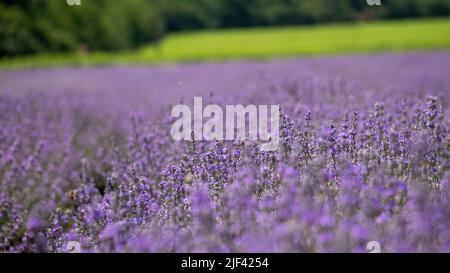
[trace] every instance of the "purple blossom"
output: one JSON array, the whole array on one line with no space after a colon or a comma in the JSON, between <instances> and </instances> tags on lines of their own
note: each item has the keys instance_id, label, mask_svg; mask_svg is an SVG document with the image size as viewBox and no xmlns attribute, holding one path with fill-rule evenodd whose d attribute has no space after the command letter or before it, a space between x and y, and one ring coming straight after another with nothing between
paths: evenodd
<instances>
[{"instance_id":1,"label":"purple blossom","mask_svg":"<svg viewBox=\"0 0 450 273\"><path fill-rule=\"evenodd\" d=\"M68 241L78 241L86 252L365 252L368 241L378 240L385 252L450 252L449 116L448 111L450 83L448 79L450 56L449 52L365 55L260 62L249 61L222 63L188 64L157 67L66 68L43 70L0 71L0 252L65 252ZM261 151L257 141L174 141L170 135L170 106L182 100L188 101L194 96L203 96L215 104L279 104L282 108L280 120L280 148L272 152Z\"/></svg>"}]
</instances>

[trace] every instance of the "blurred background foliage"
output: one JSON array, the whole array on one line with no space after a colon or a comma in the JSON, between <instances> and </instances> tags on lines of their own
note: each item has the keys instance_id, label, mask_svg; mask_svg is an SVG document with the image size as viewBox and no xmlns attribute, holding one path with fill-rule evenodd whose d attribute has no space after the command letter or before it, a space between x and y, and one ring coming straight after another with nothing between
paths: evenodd
<instances>
[{"instance_id":1,"label":"blurred background foliage","mask_svg":"<svg viewBox=\"0 0 450 273\"><path fill-rule=\"evenodd\" d=\"M395 0L383 1L381 6L369 6L365 0L238 0L81 0L81 6L69 6L65 0L0 0L0 56L11 56L36 53L71 51L83 52L100 50L105 51L133 48L149 42L157 43L166 33L187 30L267 26L313 24L333 22L372 20L387 18L406 18L415 17L446 16L450 14L450 0Z\"/></svg>"}]
</instances>

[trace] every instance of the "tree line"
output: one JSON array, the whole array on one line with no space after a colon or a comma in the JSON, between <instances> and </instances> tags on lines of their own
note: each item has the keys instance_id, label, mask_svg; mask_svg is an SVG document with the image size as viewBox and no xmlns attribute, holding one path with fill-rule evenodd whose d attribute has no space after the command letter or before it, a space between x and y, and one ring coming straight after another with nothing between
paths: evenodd
<instances>
[{"instance_id":1,"label":"tree line","mask_svg":"<svg viewBox=\"0 0 450 273\"><path fill-rule=\"evenodd\" d=\"M381 0L382 6L369 6L365 0L162 0L81 0L81 6L69 6L65 0L0 0L0 56L6 56L36 53L81 50L114 50L134 48L145 43L156 42L169 32L188 30L245 27L310 24L391 18L421 17L430 16L446 16L450 14L450 0Z\"/></svg>"}]
</instances>

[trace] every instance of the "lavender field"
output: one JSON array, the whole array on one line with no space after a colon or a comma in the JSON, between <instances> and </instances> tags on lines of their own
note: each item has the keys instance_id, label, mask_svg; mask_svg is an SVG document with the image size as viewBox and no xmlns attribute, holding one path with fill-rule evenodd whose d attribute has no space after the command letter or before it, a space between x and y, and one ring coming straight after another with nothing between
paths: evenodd
<instances>
[{"instance_id":1,"label":"lavender field","mask_svg":"<svg viewBox=\"0 0 450 273\"><path fill-rule=\"evenodd\" d=\"M413 53L341 56L267 61L238 61L217 63L46 69L0 70L0 252L68 252L68 242L80 242L82 252L367 252L367 242L380 242L382 252L450 252L450 142L449 127L450 79L450 52ZM281 104L280 146L276 152L262 152L254 141L174 141L169 133L173 120L170 115L171 106L180 103L191 104L194 96L202 96L205 104Z\"/></svg>"}]
</instances>

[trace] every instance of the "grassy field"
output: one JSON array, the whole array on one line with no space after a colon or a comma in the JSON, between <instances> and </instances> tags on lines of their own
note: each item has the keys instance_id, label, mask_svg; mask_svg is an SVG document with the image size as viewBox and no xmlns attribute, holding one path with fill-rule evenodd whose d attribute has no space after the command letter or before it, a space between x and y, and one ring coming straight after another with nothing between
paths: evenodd
<instances>
[{"instance_id":1,"label":"grassy field","mask_svg":"<svg viewBox=\"0 0 450 273\"><path fill-rule=\"evenodd\" d=\"M138 64L169 62L241 59L245 58L258 59L312 55L390 51L429 50L443 50L450 49L450 18L392 21L350 24L335 24L316 26L286 27L206 31L170 34L156 46L146 46L136 50L107 53L96 52L87 54L75 53L47 54L6 59L0 59L0 67L7 68L64 65Z\"/></svg>"}]
</instances>

